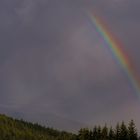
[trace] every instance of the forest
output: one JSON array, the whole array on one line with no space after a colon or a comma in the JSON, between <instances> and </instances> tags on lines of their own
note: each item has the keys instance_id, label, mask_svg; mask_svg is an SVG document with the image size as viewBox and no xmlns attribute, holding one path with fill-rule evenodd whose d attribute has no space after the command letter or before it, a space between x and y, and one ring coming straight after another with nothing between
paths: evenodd
<instances>
[{"instance_id":1,"label":"forest","mask_svg":"<svg viewBox=\"0 0 140 140\"><path fill-rule=\"evenodd\" d=\"M140 139L134 121L132 120L126 125L123 120L121 123L117 123L115 127L107 127L107 123L103 126L95 126L92 128L82 128L76 133L72 133L64 131L55 130L55 129L39 125L38 123L33 123L22 120L12 118L2 114L0 116L0 140L138 140Z\"/></svg>"}]
</instances>

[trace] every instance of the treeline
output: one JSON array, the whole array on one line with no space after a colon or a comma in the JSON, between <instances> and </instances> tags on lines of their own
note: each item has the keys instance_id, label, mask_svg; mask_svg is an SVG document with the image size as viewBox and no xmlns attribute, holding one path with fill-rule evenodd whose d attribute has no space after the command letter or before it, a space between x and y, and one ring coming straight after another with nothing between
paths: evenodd
<instances>
[{"instance_id":1,"label":"treeline","mask_svg":"<svg viewBox=\"0 0 140 140\"><path fill-rule=\"evenodd\" d=\"M93 130L86 128L81 129L79 132L78 136L78 140L139 140L138 133L137 131L133 120L131 120L129 124L128 123L128 127L123 121L120 125L119 122L114 129L112 127L108 128L106 125L103 127L97 126L99 127L95 126L93 129Z\"/></svg>"},{"instance_id":2,"label":"treeline","mask_svg":"<svg viewBox=\"0 0 140 140\"><path fill-rule=\"evenodd\" d=\"M47 128L40 125L36 123L37 124L35 124L21 120L14 119L10 117L8 117L4 115L0 115L0 140L139 140L137 131L133 119L128 125L128 127L123 121L121 124L117 124L115 128L110 127L110 128L105 125L104 127L98 126L96 126L92 129L84 128L80 129L78 133L76 134L69 133L65 131L59 131L51 128Z\"/></svg>"}]
</instances>

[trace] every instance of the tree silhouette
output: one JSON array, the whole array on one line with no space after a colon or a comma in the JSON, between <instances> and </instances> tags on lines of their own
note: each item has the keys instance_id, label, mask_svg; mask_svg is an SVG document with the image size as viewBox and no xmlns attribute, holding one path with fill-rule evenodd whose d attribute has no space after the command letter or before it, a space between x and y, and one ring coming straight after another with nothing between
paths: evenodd
<instances>
[{"instance_id":1,"label":"tree silhouette","mask_svg":"<svg viewBox=\"0 0 140 140\"><path fill-rule=\"evenodd\" d=\"M109 129L108 139L110 140L114 140L115 138L115 134L112 127Z\"/></svg>"},{"instance_id":2,"label":"tree silhouette","mask_svg":"<svg viewBox=\"0 0 140 140\"><path fill-rule=\"evenodd\" d=\"M129 140L137 140L138 138L138 137L135 125L133 120L131 120L128 127L129 135Z\"/></svg>"},{"instance_id":3,"label":"tree silhouette","mask_svg":"<svg viewBox=\"0 0 140 140\"><path fill-rule=\"evenodd\" d=\"M128 135L128 130L124 122L125 121L123 121L120 127L120 135L119 140L129 140Z\"/></svg>"},{"instance_id":4,"label":"tree silhouette","mask_svg":"<svg viewBox=\"0 0 140 140\"><path fill-rule=\"evenodd\" d=\"M105 125L102 130L101 135L101 139L103 140L107 140L108 138L108 129L106 125Z\"/></svg>"}]
</instances>

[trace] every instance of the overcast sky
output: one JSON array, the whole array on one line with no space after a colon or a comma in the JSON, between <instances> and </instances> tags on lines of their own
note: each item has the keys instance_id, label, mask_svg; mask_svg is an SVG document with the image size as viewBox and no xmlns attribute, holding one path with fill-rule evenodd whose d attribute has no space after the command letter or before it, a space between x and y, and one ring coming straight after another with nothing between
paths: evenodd
<instances>
[{"instance_id":1,"label":"overcast sky","mask_svg":"<svg viewBox=\"0 0 140 140\"><path fill-rule=\"evenodd\" d=\"M58 128L63 129L65 128L69 130L76 129L82 126L91 126L95 124L102 124L106 123L111 124L117 123L118 121L134 119L136 122L139 129L140 127L140 122L139 118L140 114L140 94L135 93L131 83L118 65L114 61L110 52L108 52L107 45L102 38L96 31L96 27L93 26L86 15L87 11L95 12L108 26L110 30L119 40L123 44L123 48L132 62L136 75L140 77L140 66L139 62L140 58L139 54L140 50L140 0L19 0L0 0L0 113L5 113L12 116L35 121Z\"/></svg>"}]
</instances>

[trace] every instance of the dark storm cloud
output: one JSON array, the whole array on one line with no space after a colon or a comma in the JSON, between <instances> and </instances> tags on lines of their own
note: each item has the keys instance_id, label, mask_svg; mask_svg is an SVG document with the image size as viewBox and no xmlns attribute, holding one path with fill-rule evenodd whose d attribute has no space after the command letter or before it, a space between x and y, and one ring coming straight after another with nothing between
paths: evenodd
<instances>
[{"instance_id":1,"label":"dark storm cloud","mask_svg":"<svg viewBox=\"0 0 140 140\"><path fill-rule=\"evenodd\" d=\"M130 111L136 115L136 110L133 109L138 105L134 102L135 98L134 91L129 87L130 85L126 78L113 60L111 54L109 54L105 47L101 47L104 43L97 35L94 28L88 24L87 18L85 16L86 10L96 10L103 19L107 21L113 31L125 44L125 48L133 58L133 61L138 68L138 62L137 61L139 57L137 53L139 50L137 46L140 44L138 37L140 33L139 28L139 11L138 6L140 2L136 1L134 2L125 0L121 1L101 0L90 1L78 0L67 1L63 0L58 1L32 0L24 0L20 1L16 0L11 1L7 0L2 0L0 3L0 7L1 11L0 16L1 21L0 26L0 89L1 96L0 101L0 110L18 117L23 117L30 120L39 121L44 124L45 117L48 118L50 125L55 125L59 128L63 128L66 127L68 129L84 125L84 123L90 123L100 122L102 120L109 121L109 118L115 117L115 121L121 120L122 117L129 119L129 116L125 116L123 112L131 100L132 107ZM69 122L61 126L60 122L64 119ZM67 126L71 123L75 124L76 121L78 126L74 125ZM116 116L116 112L123 115ZM129 44L137 44L133 47ZM35 118L33 114L39 114ZM127 114L130 110L126 110ZM139 119L135 115L134 118ZM125 108L121 109L122 105Z\"/></svg>"}]
</instances>

